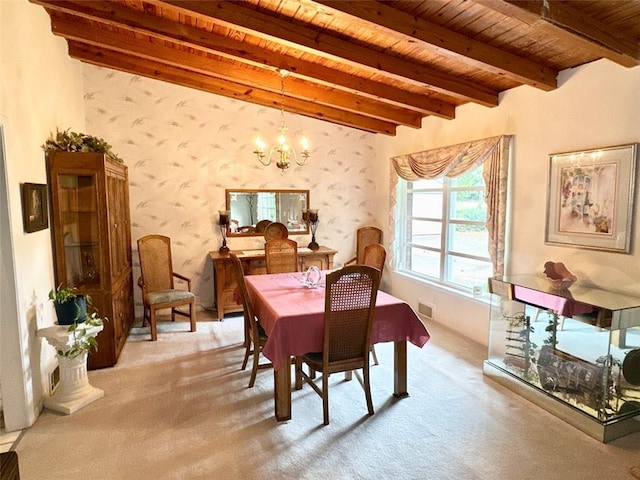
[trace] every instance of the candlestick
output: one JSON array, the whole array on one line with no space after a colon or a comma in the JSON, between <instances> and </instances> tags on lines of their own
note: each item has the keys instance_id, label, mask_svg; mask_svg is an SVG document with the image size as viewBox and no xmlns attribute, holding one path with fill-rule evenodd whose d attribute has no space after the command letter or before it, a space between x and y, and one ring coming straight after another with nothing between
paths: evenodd
<instances>
[{"instance_id":1,"label":"candlestick","mask_svg":"<svg viewBox=\"0 0 640 480\"><path fill-rule=\"evenodd\" d=\"M223 240L222 245L219 250L220 253L228 253L230 249L228 248L226 243L227 227L229 224L230 215L230 211L226 210L220 210L219 213L219 222L221 233Z\"/></svg>"},{"instance_id":2,"label":"candlestick","mask_svg":"<svg viewBox=\"0 0 640 480\"><path fill-rule=\"evenodd\" d=\"M316 209L309 209L307 213L308 215L308 221L312 233L312 237L311 241L308 246L308 248L315 251L319 249L319 245L316 241L315 235L319 221L318 210Z\"/></svg>"}]
</instances>

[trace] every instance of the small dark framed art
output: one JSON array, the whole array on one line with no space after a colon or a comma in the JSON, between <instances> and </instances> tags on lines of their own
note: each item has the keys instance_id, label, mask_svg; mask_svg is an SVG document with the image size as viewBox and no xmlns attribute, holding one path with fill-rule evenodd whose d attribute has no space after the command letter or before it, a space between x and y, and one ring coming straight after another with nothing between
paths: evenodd
<instances>
[{"instance_id":1,"label":"small dark framed art","mask_svg":"<svg viewBox=\"0 0 640 480\"><path fill-rule=\"evenodd\" d=\"M48 228L48 215L47 192L47 184L24 183L22 186L22 205L24 229L26 233L34 232Z\"/></svg>"}]
</instances>

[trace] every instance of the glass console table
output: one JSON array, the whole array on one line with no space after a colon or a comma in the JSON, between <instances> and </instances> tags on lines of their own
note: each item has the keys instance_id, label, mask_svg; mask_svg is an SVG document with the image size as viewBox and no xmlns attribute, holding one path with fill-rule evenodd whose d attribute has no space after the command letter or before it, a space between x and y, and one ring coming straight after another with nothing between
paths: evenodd
<instances>
[{"instance_id":1,"label":"glass console table","mask_svg":"<svg viewBox=\"0 0 640 480\"><path fill-rule=\"evenodd\" d=\"M640 298L613 292L574 285L568 289L554 290L544 277L532 275L513 275L488 279L491 298L488 358L484 363L484 374L600 441L606 442L640 430Z\"/></svg>"}]
</instances>

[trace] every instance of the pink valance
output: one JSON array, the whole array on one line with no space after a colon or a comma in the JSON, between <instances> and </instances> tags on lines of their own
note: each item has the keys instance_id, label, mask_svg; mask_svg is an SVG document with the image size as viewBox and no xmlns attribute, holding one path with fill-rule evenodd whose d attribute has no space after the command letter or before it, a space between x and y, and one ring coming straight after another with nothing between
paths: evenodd
<instances>
[{"instance_id":1,"label":"pink valance","mask_svg":"<svg viewBox=\"0 0 640 480\"><path fill-rule=\"evenodd\" d=\"M409 181L438 178L443 176L456 177L477 166L483 165L483 176L486 191L487 217L486 224L489 236L489 255L493 263L494 275L504 274L507 189L508 166L510 152L511 136L503 135L420 152L391 157L393 168L399 177ZM395 189L397 177L391 179L391 211L394 211L397 199ZM394 232L395 220L393 213L390 219L391 232Z\"/></svg>"},{"instance_id":2,"label":"pink valance","mask_svg":"<svg viewBox=\"0 0 640 480\"><path fill-rule=\"evenodd\" d=\"M485 162L499 147L502 136L497 136L450 146L397 156L391 159L396 172L400 177L408 181L437 178L442 176L455 177Z\"/></svg>"}]
</instances>

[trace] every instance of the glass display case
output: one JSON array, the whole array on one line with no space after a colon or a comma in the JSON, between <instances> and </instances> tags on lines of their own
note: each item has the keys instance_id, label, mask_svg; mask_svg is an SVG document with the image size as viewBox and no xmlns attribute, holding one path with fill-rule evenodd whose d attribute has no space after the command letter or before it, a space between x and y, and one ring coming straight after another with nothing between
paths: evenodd
<instances>
[{"instance_id":1,"label":"glass display case","mask_svg":"<svg viewBox=\"0 0 640 480\"><path fill-rule=\"evenodd\" d=\"M484 373L600 441L606 442L640 430L640 317L640 298L614 292L574 285L569 289L553 289L545 278L532 275L514 275L489 279L491 295L490 326L488 357L484 365Z\"/></svg>"}]
</instances>

